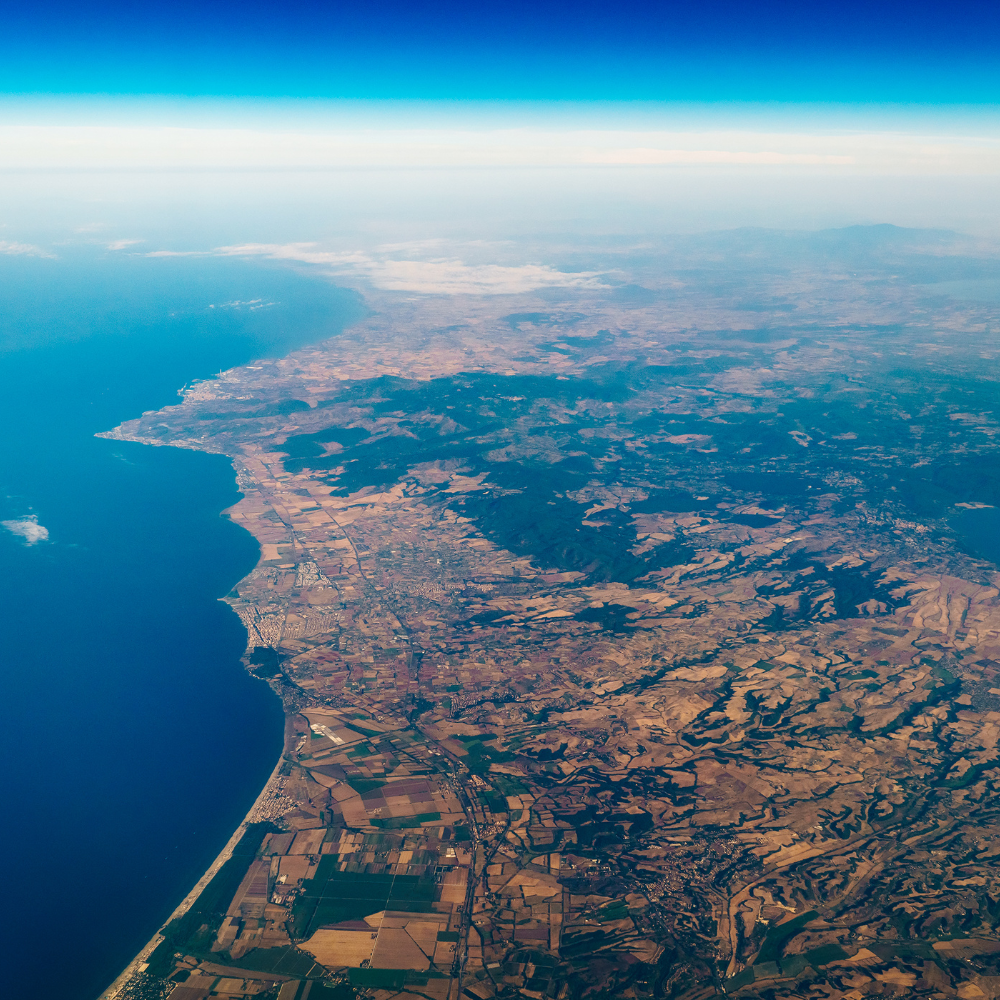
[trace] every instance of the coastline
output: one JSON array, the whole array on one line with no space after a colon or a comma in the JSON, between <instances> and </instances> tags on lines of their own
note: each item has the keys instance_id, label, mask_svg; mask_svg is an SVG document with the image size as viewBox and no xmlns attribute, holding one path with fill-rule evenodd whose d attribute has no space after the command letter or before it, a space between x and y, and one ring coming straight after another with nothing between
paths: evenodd
<instances>
[{"instance_id":1,"label":"coastline","mask_svg":"<svg viewBox=\"0 0 1000 1000\"><path fill-rule=\"evenodd\" d=\"M100 994L97 1000L114 1000L122 995L122 991L134 977L144 971L147 960L156 948L164 939L162 931L172 921L186 913L222 866L231 856L234 848L246 830L247 826L261 817L262 807L269 793L280 789L279 779L282 766L286 760L284 747L274 768L251 807L224 847L198 881L152 937L108 988Z\"/></svg>"},{"instance_id":2,"label":"coastline","mask_svg":"<svg viewBox=\"0 0 1000 1000\"><path fill-rule=\"evenodd\" d=\"M263 807L272 792L277 796L281 789L280 774L288 747L288 714L282 704L283 727L282 748L275 766L246 814L221 851L184 898L110 985L97 996L95 1000L119 1000L130 995L128 988L145 970L149 958L164 939L163 931L171 922L184 915L193 905L211 880L229 859L250 823L269 817ZM222 454L230 461L233 477L233 481L241 495L236 502L220 512L221 517L234 521L232 513L246 498L246 490L240 483L241 466L240 456L213 448L202 440L174 440L166 441L122 431L122 424L94 433L92 437L115 441L126 441L147 446L174 448L212 454ZM225 597L219 597L219 601L228 605L240 618L245 630L247 648L253 645L250 627L233 603ZM180 393L182 399L193 391L194 387L190 382ZM259 545L260 539L243 523L243 527ZM249 572L253 573L260 562L260 556ZM273 692L278 699L282 700L278 692Z\"/></svg>"},{"instance_id":3,"label":"coastline","mask_svg":"<svg viewBox=\"0 0 1000 1000\"><path fill-rule=\"evenodd\" d=\"M284 718L282 748L274 767L249 809L220 852L183 899L112 983L95 1000L115 1000L128 996L127 987L145 970L148 959L164 939L163 931L171 922L184 915L196 901L211 880L229 859L250 823L269 817L264 807L268 797L278 797L281 788L280 775L288 745L287 732L287 715L282 707L282 714ZM165 442L124 434L117 427L110 430L97 432L94 437L162 447L175 447L188 450L213 453L208 449L191 442ZM245 491L240 488L240 500L220 512L220 517L232 520L231 512L246 496ZM239 490L239 469L232 456L228 456L232 465L234 482ZM242 619L248 645L250 641L249 631ZM224 596L219 601L233 607Z\"/></svg>"},{"instance_id":4,"label":"coastline","mask_svg":"<svg viewBox=\"0 0 1000 1000\"><path fill-rule=\"evenodd\" d=\"M49 537L34 545L2 527L6 607L22 627L5 636L5 716L4 741L20 763L4 772L4 795L25 815L27 827L10 826L4 843L32 874L32 888L9 914L6 942L18 961L5 977L12 994L40 1000L89 1000L120 991L115 985L140 952L217 857L252 804L277 811L277 800L259 799L283 749L286 716L272 688L241 666L248 635L224 597L257 566L258 542L223 513L242 498L228 457L205 448L149 451L137 442L111 440L101 433L138 414L175 404L181 392L234 366L276 357L340 332L361 308L359 297L315 276L234 259L218 262L93 253L81 246L81 253L16 260L7 303L30 324L38 314L38 288L58 288L36 338L26 337L6 361L3 408L10 435L4 470L8 481L1 518L18 521L32 514ZM40 712L73 730L73 752L60 770L56 788L46 755L24 753L38 729ZM74 933L51 943L52 902ZM247 302L258 297L269 306L258 310ZM136 309L122 312L123 294Z\"/></svg>"}]
</instances>

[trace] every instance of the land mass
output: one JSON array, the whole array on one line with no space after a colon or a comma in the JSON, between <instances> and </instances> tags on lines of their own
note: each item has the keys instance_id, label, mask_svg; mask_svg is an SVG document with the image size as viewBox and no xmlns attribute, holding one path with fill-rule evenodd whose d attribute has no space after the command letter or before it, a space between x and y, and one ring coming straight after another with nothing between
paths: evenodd
<instances>
[{"instance_id":1,"label":"land mass","mask_svg":"<svg viewBox=\"0 0 1000 1000\"><path fill-rule=\"evenodd\" d=\"M957 540L949 519L957 510L1000 505L1000 383L991 309L934 292L933 283L973 267L996 269L995 254L945 234L861 230L835 236L748 235L676 249L602 250L574 263L605 275L601 282L513 295L394 293L363 287L372 314L336 339L191 386L178 404L128 422L105 436L230 455L244 499L227 513L261 543L260 563L226 598L248 629L246 666L282 699L289 724L277 773L218 865L106 997L196 1000L211 997L410 999L721 997L1000 996L1000 752L1000 574Z\"/></svg>"}]
</instances>

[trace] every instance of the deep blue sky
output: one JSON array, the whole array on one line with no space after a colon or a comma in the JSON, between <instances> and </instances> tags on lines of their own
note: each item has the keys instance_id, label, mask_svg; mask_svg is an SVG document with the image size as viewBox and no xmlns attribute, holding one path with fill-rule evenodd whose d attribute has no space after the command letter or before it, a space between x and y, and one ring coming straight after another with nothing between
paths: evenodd
<instances>
[{"instance_id":1,"label":"deep blue sky","mask_svg":"<svg viewBox=\"0 0 1000 1000\"><path fill-rule=\"evenodd\" d=\"M655 3L632 0L462 2L455 0L368 3L238 0L116 0L101 4L45 0L31 3L3 1L0 10L0 93L79 93L380 98L746 100L987 104L1000 101L1000 64L994 48L1000 25L1000 4L984 0L811 3L806 0L694 0Z\"/></svg>"}]
</instances>

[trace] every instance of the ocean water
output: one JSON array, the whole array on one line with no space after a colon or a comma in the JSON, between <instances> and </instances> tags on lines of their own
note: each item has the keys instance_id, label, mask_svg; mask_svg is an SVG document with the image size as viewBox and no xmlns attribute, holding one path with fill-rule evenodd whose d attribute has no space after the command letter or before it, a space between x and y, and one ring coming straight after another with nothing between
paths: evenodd
<instances>
[{"instance_id":1,"label":"ocean water","mask_svg":"<svg viewBox=\"0 0 1000 1000\"><path fill-rule=\"evenodd\" d=\"M950 526L957 532L959 544L968 551L995 564L1000 568L1000 507L983 507L969 510L964 509L956 512L949 519Z\"/></svg>"},{"instance_id":2,"label":"ocean water","mask_svg":"<svg viewBox=\"0 0 1000 1000\"><path fill-rule=\"evenodd\" d=\"M265 685L245 674L239 662L246 638L236 614L217 600L256 564L255 539L218 514L239 499L227 458L97 439L93 433L175 400L179 386L256 357L273 356L334 334L363 311L357 297L314 277L233 260L158 258L79 252L52 259L0 258L0 520L23 525L22 534L0 529L0 795L4 804L0 841L8 866L7 904L0 913L5 955L3 994L43 1000L93 1000L169 915L221 848L252 802L277 759L282 743L281 705Z\"/></svg>"}]
</instances>

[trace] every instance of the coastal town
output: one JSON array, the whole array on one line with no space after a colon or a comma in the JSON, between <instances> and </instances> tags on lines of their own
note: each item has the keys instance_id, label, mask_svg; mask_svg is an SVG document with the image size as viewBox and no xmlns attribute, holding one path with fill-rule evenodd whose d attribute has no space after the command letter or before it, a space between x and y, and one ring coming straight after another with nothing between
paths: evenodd
<instances>
[{"instance_id":1,"label":"coastal town","mask_svg":"<svg viewBox=\"0 0 1000 1000\"><path fill-rule=\"evenodd\" d=\"M595 286L517 295L417 296L365 290L372 315L337 338L191 386L177 404L126 423L105 436L229 455L244 498L226 514L259 541L260 561L226 598L247 629L246 667L281 698L286 713L285 749L274 776L213 874L105 996L132 1000L232 998L418 1000L788 997L858 1000L865 996L1000 997L1000 806L1000 573L955 536L949 517L1000 505L998 393L979 369L992 348L977 309L887 294L875 280L805 271L760 294L770 305L748 319L723 291L709 299L637 265L625 286L660 298ZM811 301L808 317L789 319L773 302L780 293Z\"/></svg>"}]
</instances>

